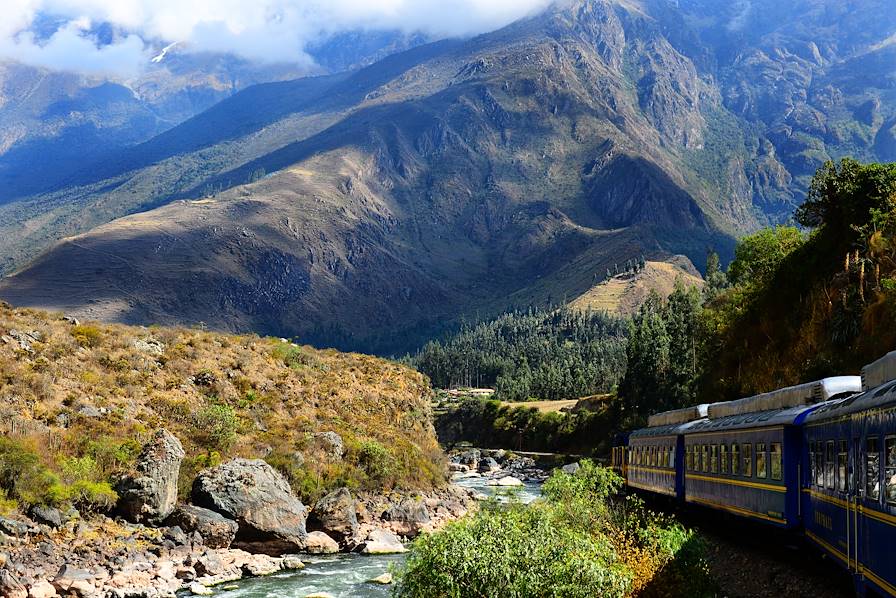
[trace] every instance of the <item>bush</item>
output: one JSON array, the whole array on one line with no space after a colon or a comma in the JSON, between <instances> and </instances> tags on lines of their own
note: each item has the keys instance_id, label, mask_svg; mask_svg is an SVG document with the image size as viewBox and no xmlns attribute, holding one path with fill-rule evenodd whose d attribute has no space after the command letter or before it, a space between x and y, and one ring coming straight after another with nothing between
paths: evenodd
<instances>
[{"instance_id":1,"label":"bush","mask_svg":"<svg viewBox=\"0 0 896 598\"><path fill-rule=\"evenodd\" d=\"M359 443L356 455L357 462L374 485L386 485L397 473L397 463L394 457L385 446L374 440L364 440Z\"/></svg>"},{"instance_id":2,"label":"bush","mask_svg":"<svg viewBox=\"0 0 896 598\"><path fill-rule=\"evenodd\" d=\"M707 572L704 546L697 536L669 518L649 512L639 499L617 497L623 481L614 472L585 461L575 475L556 472L544 486L544 499L526 507L515 503L506 508L492 501L476 514L451 524L442 531L422 537L413 546L405 567L399 573L395 594L400 597L521 596L714 596L715 588Z\"/></svg>"},{"instance_id":3,"label":"bush","mask_svg":"<svg viewBox=\"0 0 896 598\"><path fill-rule=\"evenodd\" d=\"M5 494L6 499L16 501L20 506L25 507L42 504L55 504L65 500L65 492L57 477L45 467L36 453L25 445L8 438L0 438L0 488Z\"/></svg>"},{"instance_id":4,"label":"bush","mask_svg":"<svg viewBox=\"0 0 896 598\"><path fill-rule=\"evenodd\" d=\"M488 505L475 516L450 524L443 532L424 536L415 543L395 591L395 596L420 598L441 597L489 596L494 598L528 596L583 597L623 597L630 585L630 573L619 563L612 546L605 538L591 537L564 526L558 526L549 508L517 505L504 509L493 503Z\"/></svg>"},{"instance_id":5,"label":"bush","mask_svg":"<svg viewBox=\"0 0 896 598\"><path fill-rule=\"evenodd\" d=\"M71 328L71 334L77 343L83 347L93 348L99 346L102 340L102 332L98 327L89 325L81 325Z\"/></svg>"},{"instance_id":6,"label":"bush","mask_svg":"<svg viewBox=\"0 0 896 598\"><path fill-rule=\"evenodd\" d=\"M194 428L197 442L208 449L217 449L226 452L233 444L236 438L238 423L236 415L232 407L220 404L214 404L204 407L196 416L194 422Z\"/></svg>"}]
</instances>

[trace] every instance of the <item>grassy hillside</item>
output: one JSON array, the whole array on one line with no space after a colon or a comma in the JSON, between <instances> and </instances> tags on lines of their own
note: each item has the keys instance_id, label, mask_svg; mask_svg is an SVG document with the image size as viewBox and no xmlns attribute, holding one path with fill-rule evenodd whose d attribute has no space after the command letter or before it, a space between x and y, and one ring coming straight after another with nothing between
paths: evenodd
<instances>
[{"instance_id":1,"label":"grassy hillside","mask_svg":"<svg viewBox=\"0 0 896 598\"><path fill-rule=\"evenodd\" d=\"M0 428L7 442L0 448L0 464L7 465L9 454L37 456L35 467L65 484L81 478L100 484L129 468L141 445L158 427L166 427L181 440L187 453L181 476L182 495L199 469L233 456L264 458L285 473L298 493L308 500L337 485L358 489L429 488L445 482L442 459L429 416L429 387L425 377L403 366L369 356L317 350L259 336L236 336L173 328L142 328L69 322L59 315L0 305L0 313ZM345 459L327 457L327 444L313 435L327 431L338 432L345 444ZM28 495L11 497L29 502Z\"/></svg>"},{"instance_id":2,"label":"grassy hillside","mask_svg":"<svg viewBox=\"0 0 896 598\"><path fill-rule=\"evenodd\" d=\"M635 313L652 291L663 297L668 297L674 289L675 283L679 280L687 287L695 286L701 288L704 282L699 273L688 259L682 256L676 256L666 261L646 261L645 267L640 271L623 273L603 281L572 301L570 305L575 309L586 311L602 311L623 316L629 316Z\"/></svg>"}]
</instances>

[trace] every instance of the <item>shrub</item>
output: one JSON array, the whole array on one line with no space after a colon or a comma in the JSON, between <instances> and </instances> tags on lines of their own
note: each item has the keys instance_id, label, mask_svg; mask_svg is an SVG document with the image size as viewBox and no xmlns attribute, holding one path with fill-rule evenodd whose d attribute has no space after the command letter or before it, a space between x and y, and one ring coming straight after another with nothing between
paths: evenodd
<instances>
[{"instance_id":1,"label":"shrub","mask_svg":"<svg viewBox=\"0 0 896 598\"><path fill-rule=\"evenodd\" d=\"M102 332L98 327L89 325L81 325L71 328L71 334L77 343L83 347L93 348L99 346L102 340Z\"/></svg>"},{"instance_id":2,"label":"shrub","mask_svg":"<svg viewBox=\"0 0 896 598\"><path fill-rule=\"evenodd\" d=\"M376 440L363 440L358 444L356 460L360 466L374 485L385 485L394 478L397 472L397 463L391 452Z\"/></svg>"},{"instance_id":3,"label":"shrub","mask_svg":"<svg viewBox=\"0 0 896 598\"><path fill-rule=\"evenodd\" d=\"M590 536L564 526L558 526L550 509L543 506L528 507L513 504L507 510L490 503L475 516L451 524L440 533L424 536L416 542L396 587L395 596L420 598L439 597L489 596L494 598L528 596L563 597L623 597L629 587L630 574L618 561L612 546L605 538Z\"/></svg>"},{"instance_id":4,"label":"shrub","mask_svg":"<svg viewBox=\"0 0 896 598\"><path fill-rule=\"evenodd\" d=\"M5 437L0 439L0 486L7 499L15 500L20 506L26 507L41 504L55 504L65 499L65 491L54 474L47 469L33 450L18 442Z\"/></svg>"},{"instance_id":5,"label":"shrub","mask_svg":"<svg viewBox=\"0 0 896 598\"><path fill-rule=\"evenodd\" d=\"M402 597L518 596L684 596L707 597L715 595L715 587L707 571L703 541L673 520L649 511L638 498L617 496L623 480L613 472L585 460L576 474L555 473L544 486L544 499L527 506L512 504L506 509L492 501L476 514L452 524L440 532L423 537L414 544L405 568L399 572L395 595Z\"/></svg>"},{"instance_id":6,"label":"shrub","mask_svg":"<svg viewBox=\"0 0 896 598\"><path fill-rule=\"evenodd\" d=\"M213 404L205 407L196 415L193 426L195 431L196 439L198 443L209 449L217 449L225 452L234 444L238 427L238 420L232 407L220 404Z\"/></svg>"},{"instance_id":7,"label":"shrub","mask_svg":"<svg viewBox=\"0 0 896 598\"><path fill-rule=\"evenodd\" d=\"M96 482L82 479L76 481L66 488L66 496L76 508L83 512L91 513L106 512L113 508L117 502L118 496L108 482Z\"/></svg>"}]
</instances>

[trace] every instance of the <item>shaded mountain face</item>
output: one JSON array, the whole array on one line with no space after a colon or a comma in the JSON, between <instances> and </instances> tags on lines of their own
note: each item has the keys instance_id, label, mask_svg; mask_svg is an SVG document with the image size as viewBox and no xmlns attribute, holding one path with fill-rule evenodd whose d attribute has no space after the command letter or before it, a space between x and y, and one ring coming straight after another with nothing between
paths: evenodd
<instances>
[{"instance_id":1,"label":"shaded mountain face","mask_svg":"<svg viewBox=\"0 0 896 598\"><path fill-rule=\"evenodd\" d=\"M384 59L356 72L251 87L163 134L71 175L67 187L0 207L0 252L7 270L18 266L57 238L90 231L57 244L28 267L0 282L0 295L11 301L128 322L200 322L219 328L301 336L305 341L384 352L406 349L461 317L485 316L511 307L574 298L588 291L612 264L643 255L683 254L701 264L708 246L729 252L735 236L790 210L801 192L802 130L775 134L777 110L747 109L767 101L735 102L740 61L775 32L733 42L693 15L722 8L685 3L585 0L559 5L542 15L474 39L427 44Z\"/></svg>"}]
</instances>

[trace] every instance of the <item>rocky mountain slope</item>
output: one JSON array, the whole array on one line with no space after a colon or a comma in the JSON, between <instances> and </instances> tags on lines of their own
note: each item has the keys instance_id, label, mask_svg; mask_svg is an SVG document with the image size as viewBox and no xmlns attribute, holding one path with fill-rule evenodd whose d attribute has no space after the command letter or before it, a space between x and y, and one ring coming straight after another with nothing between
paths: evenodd
<instances>
[{"instance_id":1,"label":"rocky mountain slope","mask_svg":"<svg viewBox=\"0 0 896 598\"><path fill-rule=\"evenodd\" d=\"M822 160L846 151L886 152L893 71L886 32L896 29L889 12L874 20L854 18L823 0L771 7L764 2L744 3L740 12L721 2L579 0L557 4L544 14L470 40L437 42L394 55L354 73L252 87L164 134L79 173L66 188L0 208L0 250L6 271L19 267L58 238L91 231L64 241L0 285L0 294L15 303L57 308L123 322L202 322L217 328L297 335L308 341L378 351L403 350L467 313L485 316L518 306L583 295L608 266L644 254L652 258L681 253L701 264L708 246L730 251L733 236L788 213L805 189L805 176ZM880 77L858 81L865 71ZM863 34L846 42L855 28Z\"/></svg>"}]
</instances>

